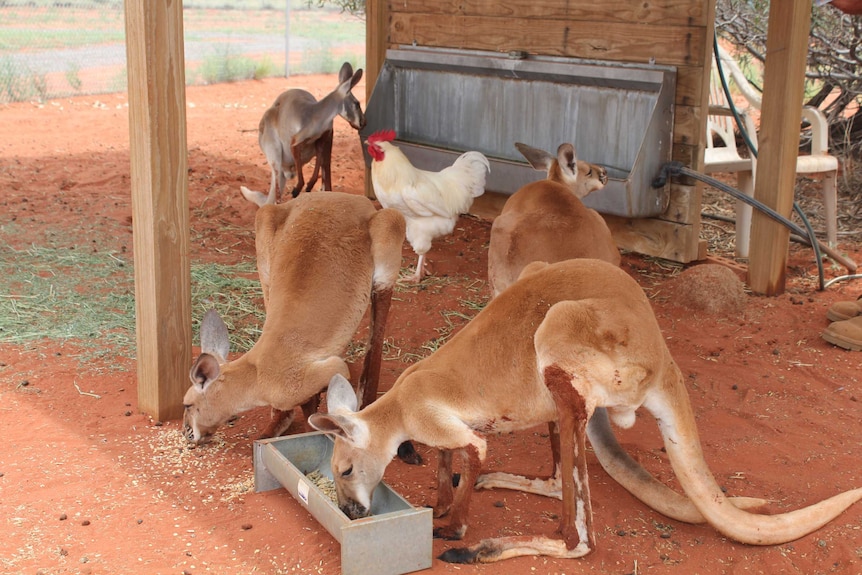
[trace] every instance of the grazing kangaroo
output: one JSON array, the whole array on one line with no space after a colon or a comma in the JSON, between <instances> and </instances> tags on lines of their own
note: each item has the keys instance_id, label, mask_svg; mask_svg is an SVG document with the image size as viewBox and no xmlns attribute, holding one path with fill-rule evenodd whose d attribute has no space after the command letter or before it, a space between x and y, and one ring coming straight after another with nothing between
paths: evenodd
<instances>
[{"instance_id":1,"label":"grazing kangaroo","mask_svg":"<svg viewBox=\"0 0 862 575\"><path fill-rule=\"evenodd\" d=\"M450 524L435 531L440 536L459 540L466 531L468 508L474 482L486 456L485 433L514 431L550 421L557 421L562 492L561 538L532 535L491 538L467 548L447 550L440 559L453 562L491 562L522 555L544 555L561 558L579 558L595 548L586 460L586 437L604 439L587 425L591 418L608 416L623 428L635 424L635 411L642 406L656 417L673 470L687 497L674 502L693 507L692 521L703 518L724 535L743 543L757 545L778 544L797 539L824 525L862 497L862 489L854 489L796 511L769 516L747 513L726 497L706 465L682 374L669 353L647 297L634 280L617 266L596 259L575 259L553 264L535 262L526 267L518 281L491 301L474 319L435 353L405 370L388 393L359 412L350 386L336 375L327 395L329 414L313 414L308 423L336 436L331 462L339 504L349 517L367 516L372 493L399 443L409 438L442 450L436 515L449 514ZM614 473L626 475L624 485L651 505L670 491L624 457ZM448 460L456 452L464 464L459 487L453 488ZM598 455L613 460L613 452ZM599 422L597 429L607 429L608 424ZM648 477L631 475L638 469Z\"/></svg>"},{"instance_id":2,"label":"grazing kangaroo","mask_svg":"<svg viewBox=\"0 0 862 575\"><path fill-rule=\"evenodd\" d=\"M352 95L351 90L361 79L363 72L360 68L354 73L351 65L345 61L339 73L339 87L318 102L311 93L301 89L291 89L282 93L264 114L259 123L259 144L266 157L271 169L271 183L268 195L241 186L243 197L259 206L280 202L287 178L296 175L297 180L291 196L296 198L305 184L302 166L315 157L314 171L306 187L306 192L310 192L322 173L323 191L332 191L332 184L330 167L333 138L333 119L338 114L358 131L365 126L366 120L358 100Z\"/></svg>"},{"instance_id":3,"label":"grazing kangaroo","mask_svg":"<svg viewBox=\"0 0 862 575\"><path fill-rule=\"evenodd\" d=\"M592 192L602 189L607 182L607 171L603 168L578 160L572 143L564 143L559 146L556 157L544 151L516 142L516 147L536 170L546 171L548 178L525 185L508 198L500 214L494 219L491 230L488 257L488 271L489 285L494 297L516 281L522 269L532 261L556 262L574 258L597 258L619 266L620 254L605 220L596 211L586 207L581 200Z\"/></svg>"},{"instance_id":4,"label":"grazing kangaroo","mask_svg":"<svg viewBox=\"0 0 862 575\"><path fill-rule=\"evenodd\" d=\"M266 404L283 413L285 420L275 422L268 435L279 435L290 426L294 406L303 405L306 417L317 408L316 398L335 374L350 376L343 356L370 302L371 306L370 342L358 387L364 405L376 399L385 327L393 288L398 277L406 222L397 210L376 210L372 202L365 197L341 193L307 195L287 204L262 206L256 213L255 224L257 264L262 287L266 316L260 338L248 352L234 361L226 361L229 347L227 329L213 309L206 314L201 326L201 353L190 370L192 385L185 395L184 429L188 439L198 444L207 442L218 427L233 415Z\"/></svg>"}]
</instances>

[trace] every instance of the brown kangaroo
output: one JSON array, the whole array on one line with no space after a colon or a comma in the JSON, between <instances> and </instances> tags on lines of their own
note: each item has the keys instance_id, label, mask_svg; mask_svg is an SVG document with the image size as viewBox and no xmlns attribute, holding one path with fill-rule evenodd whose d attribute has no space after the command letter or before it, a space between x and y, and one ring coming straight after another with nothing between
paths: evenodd
<instances>
[{"instance_id":1,"label":"brown kangaroo","mask_svg":"<svg viewBox=\"0 0 862 575\"><path fill-rule=\"evenodd\" d=\"M366 197L342 193L305 195L287 204L262 206L256 213L255 224L257 264L263 293L266 316L260 338L249 351L234 361L226 361L229 347L227 328L212 309L201 324L201 353L190 370L192 384L185 396L184 430L189 440L199 444L207 442L218 427L232 416L255 407L268 405L285 414L286 419L275 423L268 434L278 435L289 427L294 407L302 404L307 416L316 409L318 393L326 387L334 373L349 377L348 366L342 358L370 302L371 306L370 342L358 388L365 404L376 399L385 327L394 286L398 277L406 222L397 210L377 210Z\"/></svg>"},{"instance_id":2,"label":"brown kangaroo","mask_svg":"<svg viewBox=\"0 0 862 575\"><path fill-rule=\"evenodd\" d=\"M339 87L318 102L311 93L301 89L290 89L281 94L264 114L259 123L259 144L266 157L271 169L271 183L268 195L241 186L243 196L259 206L279 202L283 193L287 177L297 176L296 184L292 191L292 197L297 197L305 184L302 166L315 157L314 171L306 187L306 192L310 192L322 173L323 190L332 191L331 173L330 169L333 138L333 119L338 114L358 131L365 126L366 120L358 100L352 95L351 90L361 79L363 72L360 68L354 73L351 65L345 61L339 73Z\"/></svg>"},{"instance_id":3,"label":"brown kangaroo","mask_svg":"<svg viewBox=\"0 0 862 575\"><path fill-rule=\"evenodd\" d=\"M331 464L340 506L349 517L367 516L372 493L400 442L411 439L442 450L436 515L450 515L450 524L435 531L441 536L457 540L464 536L472 487L486 455L485 433L514 431L550 421L557 421L562 502L560 538L531 535L491 538L467 548L447 550L440 558L451 562L491 562L522 555L546 555L561 558L579 558L595 548L586 460L586 436L602 441L601 434L589 433L590 418L607 414L616 424L627 428L635 423L635 411L642 406L656 417L673 470L687 496L664 506L659 499L673 492L641 476L624 461L613 472L643 501L672 509L678 503L694 506L693 520L703 518L725 536L751 545L772 545L794 540L820 528L862 497L860 487L796 511L768 516L745 512L723 494L705 462L683 376L668 351L648 299L636 282L617 266L596 259L575 259L553 264L535 262L525 268L519 280L503 292L437 352L405 370L388 393L360 411L350 385L336 375L327 395L329 414L313 414L308 423L336 436ZM449 461L456 452L464 465L458 488L452 486Z\"/></svg>"},{"instance_id":4,"label":"brown kangaroo","mask_svg":"<svg viewBox=\"0 0 862 575\"><path fill-rule=\"evenodd\" d=\"M607 225L599 213L585 206L580 199L602 188L608 182L606 169L577 159L574 147L569 143L560 144L556 157L544 151L517 142L516 146L534 168L547 173L547 178L523 186L507 200L499 216L495 218L491 229L488 262L489 285L494 296L516 281L522 269L532 261L545 261L551 263L573 258L598 258L619 266L620 254Z\"/></svg>"}]
</instances>

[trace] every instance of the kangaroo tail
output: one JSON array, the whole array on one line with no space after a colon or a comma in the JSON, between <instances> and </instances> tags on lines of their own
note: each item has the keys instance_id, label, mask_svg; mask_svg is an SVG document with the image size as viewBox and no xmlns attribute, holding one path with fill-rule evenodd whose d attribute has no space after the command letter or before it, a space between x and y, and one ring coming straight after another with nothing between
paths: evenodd
<instances>
[{"instance_id":1,"label":"kangaroo tail","mask_svg":"<svg viewBox=\"0 0 862 575\"><path fill-rule=\"evenodd\" d=\"M705 462L697 432L694 415L687 399L679 397L685 394L679 374L679 380L673 388L655 389L650 393L644 405L656 417L672 467L686 494L710 524L724 535L739 542L754 545L770 545L786 543L804 536L818 529L833 519L862 497L862 487L839 494L815 504L790 512L774 515L756 515L739 509L730 503L721 490Z\"/></svg>"}]
</instances>

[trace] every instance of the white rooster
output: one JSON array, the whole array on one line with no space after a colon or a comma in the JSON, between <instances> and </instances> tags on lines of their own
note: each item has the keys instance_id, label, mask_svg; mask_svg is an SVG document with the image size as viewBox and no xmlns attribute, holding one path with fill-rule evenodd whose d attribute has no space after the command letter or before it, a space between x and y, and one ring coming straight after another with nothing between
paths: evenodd
<instances>
[{"instance_id":1,"label":"white rooster","mask_svg":"<svg viewBox=\"0 0 862 575\"><path fill-rule=\"evenodd\" d=\"M463 154L450 166L438 172L425 171L414 167L400 149L391 143L395 138L394 130L380 130L367 138L368 153L372 157L371 176L375 195L384 208L395 208L404 215L406 222L406 237L412 248L418 256L416 271L412 278L415 283L421 281L425 272L425 255L429 250L434 239L452 232L459 215L468 212L475 198L484 194L486 175L490 170L488 159L480 152L470 151Z\"/></svg>"}]
</instances>

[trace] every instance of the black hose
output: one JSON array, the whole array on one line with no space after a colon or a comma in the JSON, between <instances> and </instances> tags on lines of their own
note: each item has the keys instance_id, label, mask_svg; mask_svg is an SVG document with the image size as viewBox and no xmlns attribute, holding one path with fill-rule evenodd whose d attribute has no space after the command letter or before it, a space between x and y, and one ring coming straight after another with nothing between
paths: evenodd
<instances>
[{"instance_id":1,"label":"black hose","mask_svg":"<svg viewBox=\"0 0 862 575\"><path fill-rule=\"evenodd\" d=\"M733 100L721 61L717 37L714 33L713 46L717 71L728 106L738 127L747 147L754 158L757 158L758 149L753 143L746 129Z\"/></svg>"},{"instance_id":2,"label":"black hose","mask_svg":"<svg viewBox=\"0 0 862 575\"><path fill-rule=\"evenodd\" d=\"M759 210L772 219L784 225L796 234L806 237L806 232L797 225L769 207L752 197L714 178L705 175L686 167L682 162L673 161L665 164L660 168L659 174L652 182L653 188L659 188L665 186L669 178L682 175L696 179L729 194L735 198L744 202Z\"/></svg>"},{"instance_id":3,"label":"black hose","mask_svg":"<svg viewBox=\"0 0 862 575\"><path fill-rule=\"evenodd\" d=\"M655 188L664 187L667 183L668 179L675 176L687 176L703 182L732 196L736 199L744 202L757 209L775 221L783 225L796 234L807 244L815 248L815 253L819 254L819 246L809 223L807 231L763 203L716 179L688 168L682 162L676 161L665 163L661 168L658 175L653 180L651 185ZM818 267L820 282L820 291L825 289L822 263L822 259L818 259Z\"/></svg>"}]
</instances>

